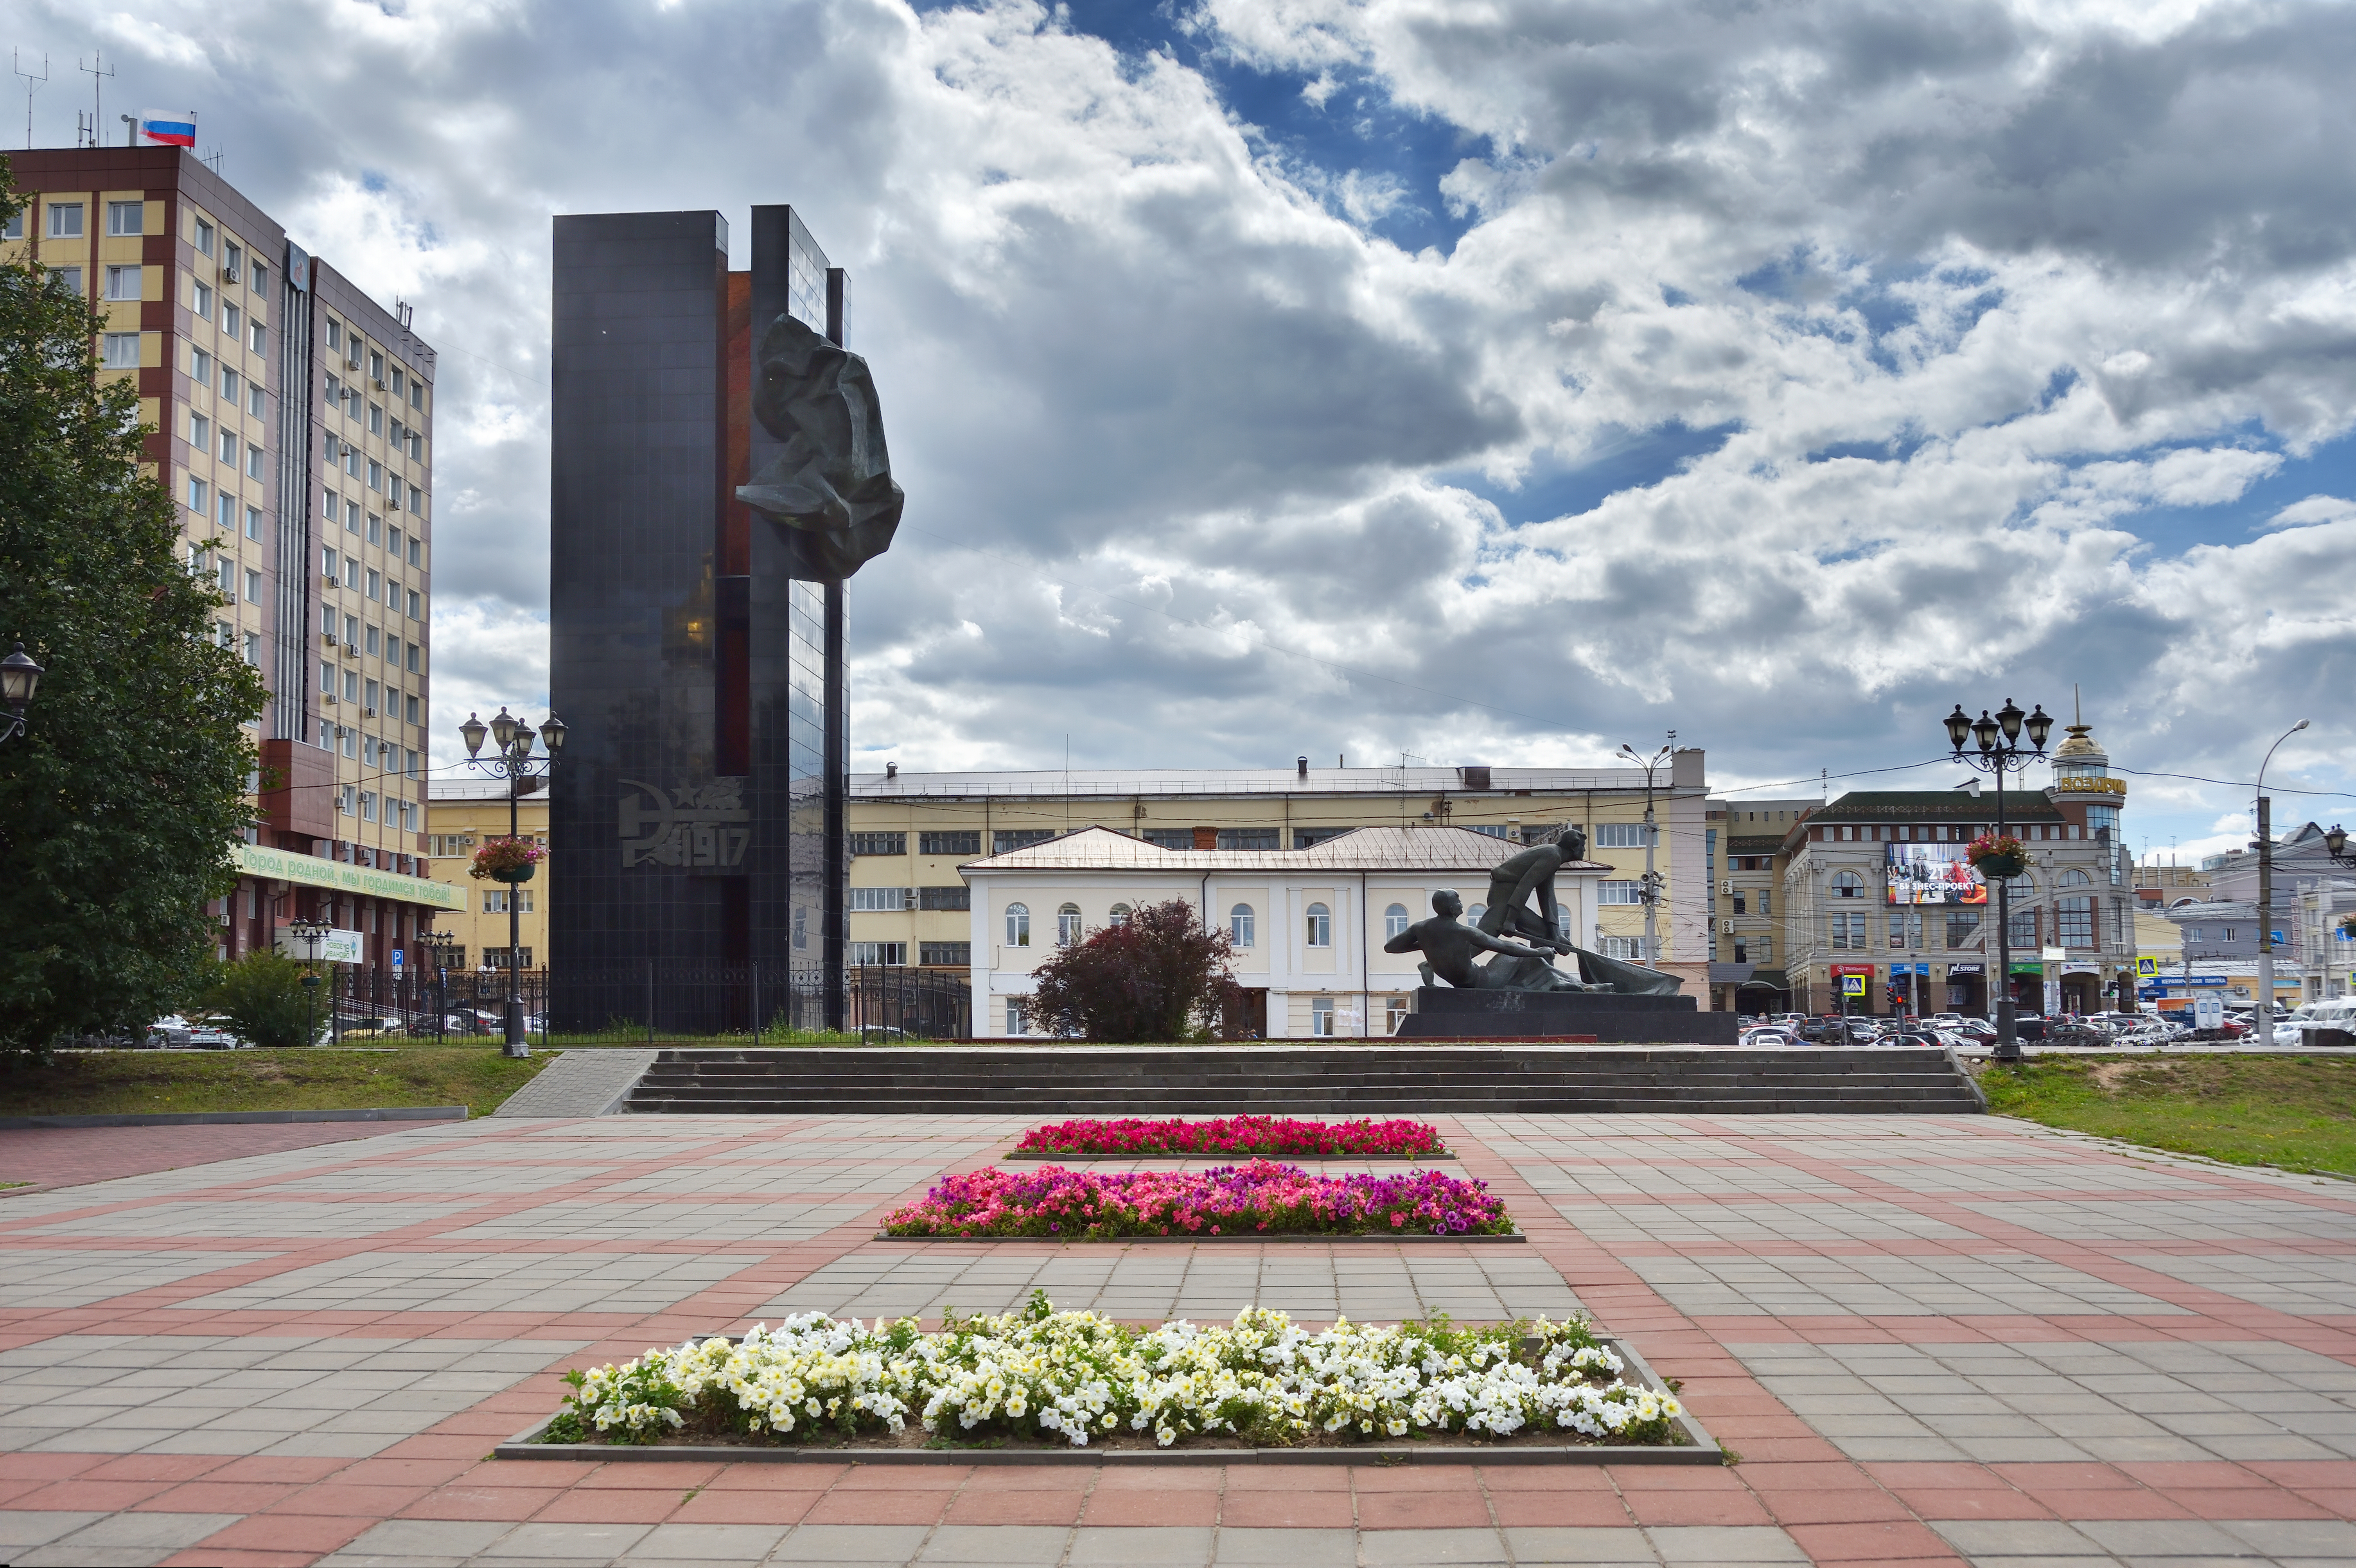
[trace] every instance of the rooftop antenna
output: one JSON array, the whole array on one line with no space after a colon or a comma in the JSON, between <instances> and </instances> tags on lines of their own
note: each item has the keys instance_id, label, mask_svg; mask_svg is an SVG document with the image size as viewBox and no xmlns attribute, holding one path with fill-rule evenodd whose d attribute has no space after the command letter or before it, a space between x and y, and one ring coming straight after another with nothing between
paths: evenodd
<instances>
[{"instance_id":1,"label":"rooftop antenna","mask_svg":"<svg viewBox=\"0 0 2356 1568\"><path fill-rule=\"evenodd\" d=\"M103 66L102 50L96 50L92 58L96 64L83 65L78 60L78 69L93 77L93 112L88 129L89 145L95 146L101 144L100 127L102 121L102 80L116 74L114 68Z\"/></svg>"},{"instance_id":2,"label":"rooftop antenna","mask_svg":"<svg viewBox=\"0 0 2356 1568\"><path fill-rule=\"evenodd\" d=\"M29 151L33 146L33 97L49 79L49 63L47 55L43 57L40 74L37 77L22 68L16 50L12 49L12 71L25 82L27 101L27 135L26 146Z\"/></svg>"},{"instance_id":3,"label":"rooftop antenna","mask_svg":"<svg viewBox=\"0 0 2356 1568\"><path fill-rule=\"evenodd\" d=\"M200 156L200 161L209 167L216 176L221 176L226 155L222 147L217 144L213 148Z\"/></svg>"},{"instance_id":4,"label":"rooftop antenna","mask_svg":"<svg viewBox=\"0 0 2356 1568\"><path fill-rule=\"evenodd\" d=\"M2080 699L2080 688L2078 683L2073 682L2073 727L2083 728L2083 716Z\"/></svg>"}]
</instances>

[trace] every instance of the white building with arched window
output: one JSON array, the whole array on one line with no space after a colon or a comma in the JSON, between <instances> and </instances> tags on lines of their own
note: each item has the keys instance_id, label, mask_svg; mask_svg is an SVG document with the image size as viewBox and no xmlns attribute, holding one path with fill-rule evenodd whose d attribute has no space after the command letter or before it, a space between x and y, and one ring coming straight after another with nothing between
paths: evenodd
<instances>
[{"instance_id":1,"label":"white building with arched window","mask_svg":"<svg viewBox=\"0 0 2356 1568\"><path fill-rule=\"evenodd\" d=\"M1020 1032L1035 970L1065 944L1119 923L1141 905L1182 899L1229 935L1251 1025L1264 1038L1365 1037L1391 1034L1410 1008L1420 955L1385 954L1387 938L1430 914L1433 894L1452 890L1465 904L1467 921L1487 899L1490 869L1525 846L1463 827L1365 827L1294 849L1167 849L1140 838L1094 826L959 866L970 891L971 977L976 1033ZM1564 867L1555 884L1564 936L1582 946L1601 951L1599 885L1612 867L1589 859ZM1032 911L1056 910L1054 943L1031 937Z\"/></svg>"}]
</instances>

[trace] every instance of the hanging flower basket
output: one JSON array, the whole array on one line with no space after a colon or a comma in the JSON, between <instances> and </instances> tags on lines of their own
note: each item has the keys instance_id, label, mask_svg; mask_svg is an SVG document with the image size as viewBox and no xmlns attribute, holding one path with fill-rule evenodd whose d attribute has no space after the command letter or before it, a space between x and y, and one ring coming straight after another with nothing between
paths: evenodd
<instances>
[{"instance_id":1,"label":"hanging flower basket","mask_svg":"<svg viewBox=\"0 0 2356 1568\"><path fill-rule=\"evenodd\" d=\"M537 865L547 854L546 848L529 837L493 837L486 840L474 855L470 876L479 880L490 880L510 884L527 882L533 878Z\"/></svg>"},{"instance_id":2,"label":"hanging flower basket","mask_svg":"<svg viewBox=\"0 0 2356 1568\"><path fill-rule=\"evenodd\" d=\"M1973 867L1986 881L1994 882L2008 880L2021 876L2028 869L2028 855L2020 840L2010 835L1986 834L1967 844L1965 853Z\"/></svg>"}]
</instances>

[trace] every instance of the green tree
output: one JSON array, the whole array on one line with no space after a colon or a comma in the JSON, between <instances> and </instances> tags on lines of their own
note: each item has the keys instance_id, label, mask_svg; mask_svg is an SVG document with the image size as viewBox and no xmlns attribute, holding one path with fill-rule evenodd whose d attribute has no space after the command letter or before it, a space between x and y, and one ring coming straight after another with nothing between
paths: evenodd
<instances>
[{"instance_id":1,"label":"green tree","mask_svg":"<svg viewBox=\"0 0 2356 1568\"><path fill-rule=\"evenodd\" d=\"M318 972L313 966L268 950L257 950L220 967L202 1004L208 1011L227 1018L241 1039L257 1047L296 1047L315 1044L328 1027L334 992L324 983L306 987L304 981Z\"/></svg>"},{"instance_id":2,"label":"green tree","mask_svg":"<svg viewBox=\"0 0 2356 1568\"><path fill-rule=\"evenodd\" d=\"M18 638L46 668L27 733L0 745L0 1049L42 1050L74 1035L134 1031L201 991L213 966L216 930L204 906L235 886L230 845L252 823L245 791L256 757L243 725L260 715L266 692L260 676L211 634L223 597L189 568L174 499L148 467L134 378L100 375L95 350L102 323L81 298L56 285L37 263L0 264L0 654ZM5 159L0 159L0 220L24 210Z\"/></svg>"},{"instance_id":3,"label":"green tree","mask_svg":"<svg viewBox=\"0 0 2356 1568\"><path fill-rule=\"evenodd\" d=\"M1229 968L1233 947L1226 932L1203 930L1191 903L1174 900L1139 908L1121 924L1095 932L1039 966L1028 1008L1031 1019L1048 1033L1081 1036L1091 1041L1114 1043L1172 1042L1205 1037L1239 1017L1241 992Z\"/></svg>"}]
</instances>

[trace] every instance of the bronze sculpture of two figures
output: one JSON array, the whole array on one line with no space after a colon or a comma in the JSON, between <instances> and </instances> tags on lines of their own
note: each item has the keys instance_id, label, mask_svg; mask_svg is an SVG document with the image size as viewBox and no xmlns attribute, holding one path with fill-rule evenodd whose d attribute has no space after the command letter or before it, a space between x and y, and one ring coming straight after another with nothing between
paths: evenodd
<instances>
[{"instance_id":1,"label":"bronze sculpture of two figures","mask_svg":"<svg viewBox=\"0 0 2356 1568\"><path fill-rule=\"evenodd\" d=\"M1434 914L1385 943L1387 953L1422 952L1427 956L1419 969L1428 987L1437 978L1457 988L1546 992L1599 992L1626 995L1676 995L1682 983L1678 977L1580 949L1560 935L1554 880L1564 863L1584 859L1586 835L1573 825L1551 842L1528 848L1493 868L1487 902L1477 924L1463 924L1462 900L1447 890L1433 895ZM1576 958L1576 975L1554 966L1558 955ZM1474 962L1483 953L1493 955L1484 963Z\"/></svg>"}]
</instances>

